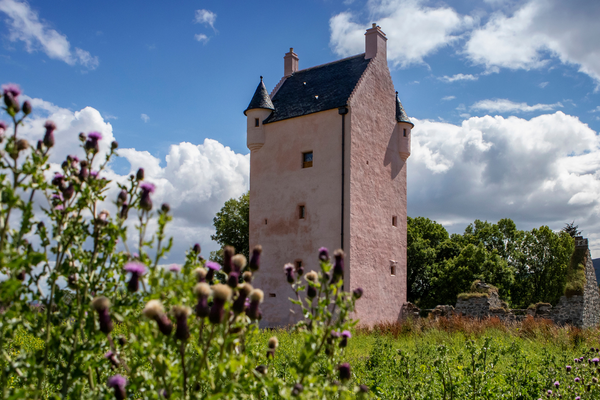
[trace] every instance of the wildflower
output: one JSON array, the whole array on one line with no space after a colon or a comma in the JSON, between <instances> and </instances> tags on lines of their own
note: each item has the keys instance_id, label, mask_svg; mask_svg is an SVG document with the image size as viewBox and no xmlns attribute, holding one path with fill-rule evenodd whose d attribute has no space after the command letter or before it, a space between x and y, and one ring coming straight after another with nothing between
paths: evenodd
<instances>
[{"instance_id":1,"label":"wildflower","mask_svg":"<svg viewBox=\"0 0 600 400\"><path fill-rule=\"evenodd\" d=\"M294 266L291 264L289 263L284 266L284 270L286 274L287 280L290 284L294 283L294 274L293 276L294 270Z\"/></svg>"},{"instance_id":2,"label":"wildflower","mask_svg":"<svg viewBox=\"0 0 600 400\"><path fill-rule=\"evenodd\" d=\"M172 324L165 313L162 304L159 300L150 300L146 305L142 311L143 315L147 317L156 321L160 331L165 335L168 336L172 333Z\"/></svg>"},{"instance_id":3,"label":"wildflower","mask_svg":"<svg viewBox=\"0 0 600 400\"><path fill-rule=\"evenodd\" d=\"M239 273L236 271L232 271L229 275L227 281L228 286L232 287L230 288L235 288L238 286L239 278Z\"/></svg>"},{"instance_id":4,"label":"wildflower","mask_svg":"<svg viewBox=\"0 0 600 400\"><path fill-rule=\"evenodd\" d=\"M295 271L299 277L303 275L304 273L304 268L301 262L297 262L295 266Z\"/></svg>"},{"instance_id":5,"label":"wildflower","mask_svg":"<svg viewBox=\"0 0 600 400\"><path fill-rule=\"evenodd\" d=\"M547 394L549 398L552 394L552 390L548 390L547 393Z\"/></svg>"},{"instance_id":6,"label":"wildflower","mask_svg":"<svg viewBox=\"0 0 600 400\"><path fill-rule=\"evenodd\" d=\"M202 267L197 267L194 272L196 276L197 280L197 282L204 282L206 281L207 271L206 269Z\"/></svg>"},{"instance_id":7,"label":"wildflower","mask_svg":"<svg viewBox=\"0 0 600 400\"><path fill-rule=\"evenodd\" d=\"M571 372L572 367L569 365L566 366L566 371L569 372Z\"/></svg>"},{"instance_id":8,"label":"wildflower","mask_svg":"<svg viewBox=\"0 0 600 400\"><path fill-rule=\"evenodd\" d=\"M5 92L4 95L4 101L6 106L9 111L9 115L11 110L14 114L11 114L12 116L20 111L20 106L17 100L13 94L9 92Z\"/></svg>"},{"instance_id":9,"label":"wildflower","mask_svg":"<svg viewBox=\"0 0 600 400\"><path fill-rule=\"evenodd\" d=\"M359 392L364 393L368 393L369 391L369 387L363 384L359 386Z\"/></svg>"},{"instance_id":10,"label":"wildflower","mask_svg":"<svg viewBox=\"0 0 600 400\"><path fill-rule=\"evenodd\" d=\"M350 379L351 375L351 368L349 364L347 363L343 363L338 366L339 377L341 381L346 381Z\"/></svg>"},{"instance_id":11,"label":"wildflower","mask_svg":"<svg viewBox=\"0 0 600 400\"><path fill-rule=\"evenodd\" d=\"M124 400L126 397L125 387L126 383L126 378L119 374L113 376L108 379L108 386L114 389L115 397L118 400Z\"/></svg>"},{"instance_id":12,"label":"wildflower","mask_svg":"<svg viewBox=\"0 0 600 400\"><path fill-rule=\"evenodd\" d=\"M62 211L64 210L64 206L61 204L56 205L54 208L56 211Z\"/></svg>"},{"instance_id":13,"label":"wildflower","mask_svg":"<svg viewBox=\"0 0 600 400\"><path fill-rule=\"evenodd\" d=\"M352 337L351 332L347 330L344 330L341 334L342 339L340 342L339 346L340 348L344 348L347 346L348 340L348 339Z\"/></svg>"},{"instance_id":14,"label":"wildflower","mask_svg":"<svg viewBox=\"0 0 600 400\"><path fill-rule=\"evenodd\" d=\"M201 247L199 243L195 243L192 249L192 251L196 254L200 254L201 250Z\"/></svg>"},{"instance_id":15,"label":"wildflower","mask_svg":"<svg viewBox=\"0 0 600 400\"><path fill-rule=\"evenodd\" d=\"M203 318L209 315L210 309L208 305L208 298L212 291L210 285L205 282L202 282L197 284L194 288L194 292L197 298L196 314L199 318Z\"/></svg>"},{"instance_id":16,"label":"wildflower","mask_svg":"<svg viewBox=\"0 0 600 400\"><path fill-rule=\"evenodd\" d=\"M22 110L25 115L29 115L32 111L32 107L30 102L27 100L23 103L22 108Z\"/></svg>"},{"instance_id":17,"label":"wildflower","mask_svg":"<svg viewBox=\"0 0 600 400\"><path fill-rule=\"evenodd\" d=\"M231 246L225 246L223 250L223 273L224 271L227 275L228 274L232 271L232 258L235 253L235 249Z\"/></svg>"},{"instance_id":18,"label":"wildflower","mask_svg":"<svg viewBox=\"0 0 600 400\"><path fill-rule=\"evenodd\" d=\"M98 297L94 298L91 304L93 309L98 313L99 319L99 323L101 332L108 334L113 330L113 324L109 314L110 300L102 295Z\"/></svg>"},{"instance_id":19,"label":"wildflower","mask_svg":"<svg viewBox=\"0 0 600 400\"><path fill-rule=\"evenodd\" d=\"M124 270L131 273L131 277L128 283L128 290L131 292L137 292L139 288L139 279L146 271L145 265L138 262L130 262L125 265Z\"/></svg>"},{"instance_id":20,"label":"wildflower","mask_svg":"<svg viewBox=\"0 0 600 400\"><path fill-rule=\"evenodd\" d=\"M577 383L581 382L580 381L580 378L578 377L577 377L573 380Z\"/></svg>"},{"instance_id":21,"label":"wildflower","mask_svg":"<svg viewBox=\"0 0 600 400\"><path fill-rule=\"evenodd\" d=\"M170 211L170 205L167 203L163 203L161 206L161 208L162 212L166 214L167 213Z\"/></svg>"},{"instance_id":22,"label":"wildflower","mask_svg":"<svg viewBox=\"0 0 600 400\"><path fill-rule=\"evenodd\" d=\"M334 252L334 259L335 257L332 278L332 283L336 283L339 279L343 277L344 269L344 254L343 250L339 249Z\"/></svg>"},{"instance_id":23,"label":"wildflower","mask_svg":"<svg viewBox=\"0 0 600 400\"><path fill-rule=\"evenodd\" d=\"M303 390L303 385L299 383L296 383L294 386L291 394L295 397L300 395L300 394Z\"/></svg>"},{"instance_id":24,"label":"wildflower","mask_svg":"<svg viewBox=\"0 0 600 400\"><path fill-rule=\"evenodd\" d=\"M98 132L92 132L88 134L87 139L85 146L86 150L89 150L95 153L99 152L99 142L102 138L102 134Z\"/></svg>"},{"instance_id":25,"label":"wildflower","mask_svg":"<svg viewBox=\"0 0 600 400\"><path fill-rule=\"evenodd\" d=\"M276 348L279 346L278 338L274 336L268 340L268 345L267 358L271 357L272 358L274 357Z\"/></svg>"},{"instance_id":26,"label":"wildflower","mask_svg":"<svg viewBox=\"0 0 600 400\"><path fill-rule=\"evenodd\" d=\"M177 340L183 341L187 340L190 335L187 319L191 313L191 308L184 306L175 306L172 308L172 312L175 317L176 321L176 327L175 336Z\"/></svg>"},{"instance_id":27,"label":"wildflower","mask_svg":"<svg viewBox=\"0 0 600 400\"><path fill-rule=\"evenodd\" d=\"M309 282L309 285L307 289L307 296L312 299L312 298L316 297L317 293L316 287L315 287L310 283L315 283L318 279L318 274L314 271L310 271L305 275L305 279Z\"/></svg>"},{"instance_id":28,"label":"wildflower","mask_svg":"<svg viewBox=\"0 0 600 400\"><path fill-rule=\"evenodd\" d=\"M104 358L108 359L114 368L116 368L118 367L120 363L118 359L116 358L116 354L111 351L108 351L104 356Z\"/></svg>"},{"instance_id":29,"label":"wildflower","mask_svg":"<svg viewBox=\"0 0 600 400\"><path fill-rule=\"evenodd\" d=\"M18 152L25 150L29 148L29 143L27 140L23 139L19 139L16 143L16 148Z\"/></svg>"},{"instance_id":30,"label":"wildflower","mask_svg":"<svg viewBox=\"0 0 600 400\"><path fill-rule=\"evenodd\" d=\"M264 298L264 294L262 290L258 289L253 289L250 293L249 297L250 303L246 311L246 315L254 320L260 319L261 315L259 310L259 306L262 302Z\"/></svg>"},{"instance_id":31,"label":"wildflower","mask_svg":"<svg viewBox=\"0 0 600 400\"><path fill-rule=\"evenodd\" d=\"M235 314L239 314L243 312L246 307L246 302L248 295L252 292L253 288L249 283L244 283L238 287L238 296L233 303L232 308Z\"/></svg>"},{"instance_id":32,"label":"wildflower","mask_svg":"<svg viewBox=\"0 0 600 400\"><path fill-rule=\"evenodd\" d=\"M598 365L598 364L600 361L600 359L598 358L594 358L591 360L597 367Z\"/></svg>"},{"instance_id":33,"label":"wildflower","mask_svg":"<svg viewBox=\"0 0 600 400\"><path fill-rule=\"evenodd\" d=\"M171 272L178 273L181 271L181 266L180 266L176 264L171 264L169 268L170 273Z\"/></svg>"},{"instance_id":34,"label":"wildflower","mask_svg":"<svg viewBox=\"0 0 600 400\"><path fill-rule=\"evenodd\" d=\"M128 203L123 203L123 204L120 211L119 216L121 219L125 219L127 218L129 206Z\"/></svg>"},{"instance_id":35,"label":"wildflower","mask_svg":"<svg viewBox=\"0 0 600 400\"><path fill-rule=\"evenodd\" d=\"M80 141L83 142L85 142L87 138L88 137L84 134L86 133L80 132L78 136Z\"/></svg>"},{"instance_id":36,"label":"wildflower","mask_svg":"<svg viewBox=\"0 0 600 400\"><path fill-rule=\"evenodd\" d=\"M232 294L232 290L227 286L222 284L218 284L213 286L213 304L210 310L209 315L209 321L214 324L219 324L222 322L224 314L224 307L225 303L231 299Z\"/></svg>"},{"instance_id":37,"label":"wildflower","mask_svg":"<svg viewBox=\"0 0 600 400\"><path fill-rule=\"evenodd\" d=\"M363 293L363 289L359 287L353 290L353 297L356 299L360 299L362 297Z\"/></svg>"},{"instance_id":38,"label":"wildflower","mask_svg":"<svg viewBox=\"0 0 600 400\"><path fill-rule=\"evenodd\" d=\"M46 130L43 140L43 144L48 148L49 148L53 147L55 143L54 134L53 134L56 129L56 125L53 121L49 120L47 120L44 125L44 126Z\"/></svg>"},{"instance_id":39,"label":"wildflower","mask_svg":"<svg viewBox=\"0 0 600 400\"><path fill-rule=\"evenodd\" d=\"M118 196L117 199L117 204L119 204L119 205L124 203L127 201L128 195L127 191L123 189L123 190L120 191Z\"/></svg>"},{"instance_id":40,"label":"wildflower","mask_svg":"<svg viewBox=\"0 0 600 400\"><path fill-rule=\"evenodd\" d=\"M245 268L247 264L247 260L245 256L242 254L238 254L232 257L233 270L239 273L240 272Z\"/></svg>"},{"instance_id":41,"label":"wildflower","mask_svg":"<svg viewBox=\"0 0 600 400\"><path fill-rule=\"evenodd\" d=\"M74 188L73 183L70 183L68 187L64 188L62 191L62 193L65 199L67 199L67 200L72 198L74 194Z\"/></svg>"},{"instance_id":42,"label":"wildflower","mask_svg":"<svg viewBox=\"0 0 600 400\"><path fill-rule=\"evenodd\" d=\"M221 266L217 263L213 261L210 261L206 262L205 267L208 268L208 273L206 276L206 281L208 282L212 282L215 272L221 269Z\"/></svg>"},{"instance_id":43,"label":"wildflower","mask_svg":"<svg viewBox=\"0 0 600 400\"><path fill-rule=\"evenodd\" d=\"M144 170L143 168L139 168L136 174L136 179L139 181L143 181L144 179Z\"/></svg>"},{"instance_id":44,"label":"wildflower","mask_svg":"<svg viewBox=\"0 0 600 400\"><path fill-rule=\"evenodd\" d=\"M554 386L558 389L560 385L558 381L556 381L555 383L554 381Z\"/></svg>"},{"instance_id":45,"label":"wildflower","mask_svg":"<svg viewBox=\"0 0 600 400\"><path fill-rule=\"evenodd\" d=\"M253 248L251 257L250 258L250 262L249 267L251 271L256 271L259 269L260 265L260 258L262 251L262 245L258 245Z\"/></svg>"},{"instance_id":46,"label":"wildflower","mask_svg":"<svg viewBox=\"0 0 600 400\"><path fill-rule=\"evenodd\" d=\"M155 192L155 186L151 183L147 183L145 182L140 185L141 190L140 203L141 208L149 212L152 208L152 202L150 198L150 194Z\"/></svg>"},{"instance_id":47,"label":"wildflower","mask_svg":"<svg viewBox=\"0 0 600 400\"><path fill-rule=\"evenodd\" d=\"M325 262L329 260L329 253L327 248L325 247L321 247L319 250L319 260L322 260L320 261Z\"/></svg>"},{"instance_id":48,"label":"wildflower","mask_svg":"<svg viewBox=\"0 0 600 400\"><path fill-rule=\"evenodd\" d=\"M242 279L247 283L251 283L252 279L252 272L248 271L245 271L242 275Z\"/></svg>"},{"instance_id":49,"label":"wildflower","mask_svg":"<svg viewBox=\"0 0 600 400\"><path fill-rule=\"evenodd\" d=\"M16 99L22 92L19 86L19 85L13 83L9 83L1 86L4 95L10 94Z\"/></svg>"},{"instance_id":50,"label":"wildflower","mask_svg":"<svg viewBox=\"0 0 600 400\"><path fill-rule=\"evenodd\" d=\"M111 144L111 148L112 150L116 150L117 149L119 144L118 143L117 141L112 141Z\"/></svg>"},{"instance_id":51,"label":"wildflower","mask_svg":"<svg viewBox=\"0 0 600 400\"><path fill-rule=\"evenodd\" d=\"M88 178L89 174L89 171L86 165L84 166L82 162L82 164L79 172L79 176L80 181L84 181Z\"/></svg>"}]
</instances>

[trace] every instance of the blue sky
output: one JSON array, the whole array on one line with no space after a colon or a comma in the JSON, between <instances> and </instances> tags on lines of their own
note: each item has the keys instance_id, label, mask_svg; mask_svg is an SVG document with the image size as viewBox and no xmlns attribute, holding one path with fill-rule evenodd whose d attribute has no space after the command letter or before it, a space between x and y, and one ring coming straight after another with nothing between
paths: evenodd
<instances>
[{"instance_id":1,"label":"blue sky","mask_svg":"<svg viewBox=\"0 0 600 400\"><path fill-rule=\"evenodd\" d=\"M248 150L245 145L245 109L262 74L269 91L282 78L284 53L293 46L303 69L364 51L364 30L376 21L388 37L388 59L394 84L410 117L414 119L413 153L409 161L409 215L423 215L445 223L451 231L461 231L470 220L512 217L522 229L548 224L554 230L575 219L600 251L600 147L597 133L600 128L600 26L600 3L593 1L492 0L478 1L361 0L255 1L126 1L40 1L0 0L0 81L19 83L27 95L37 100L39 122L48 117L64 122L62 135L74 135L77 129L98 129L119 141L124 157L112 166L115 180L141 165L148 165L159 188L157 196L174 204L175 213L187 227L179 234L184 242L196 239L214 248L209 239L212 217L226 199L238 195L247 188ZM35 137L35 122L25 132ZM63 154L75 150L65 144ZM172 198L170 191L185 199Z\"/></svg>"}]
</instances>

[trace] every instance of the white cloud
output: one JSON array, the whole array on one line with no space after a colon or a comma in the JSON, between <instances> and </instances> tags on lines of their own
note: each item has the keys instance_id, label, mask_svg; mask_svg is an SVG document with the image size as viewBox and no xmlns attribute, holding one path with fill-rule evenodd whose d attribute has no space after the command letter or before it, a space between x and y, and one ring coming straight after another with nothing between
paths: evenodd
<instances>
[{"instance_id":1,"label":"white cloud","mask_svg":"<svg viewBox=\"0 0 600 400\"><path fill-rule=\"evenodd\" d=\"M549 83L550 82L541 82L538 86L541 88L545 88Z\"/></svg>"},{"instance_id":2,"label":"white cloud","mask_svg":"<svg viewBox=\"0 0 600 400\"><path fill-rule=\"evenodd\" d=\"M449 7L434 8L425 6L421 0L370 0L367 4L367 13L370 21L361 21L358 15L351 12L343 12L334 16L330 20L330 45L334 52L341 56L348 56L364 52L364 34L367 28L371 28L371 22L375 20L389 38L387 52L389 61L396 67L403 67L413 64L423 63L424 58L458 39L458 34L473 23L472 17L462 16Z\"/></svg>"},{"instance_id":3,"label":"white cloud","mask_svg":"<svg viewBox=\"0 0 600 400\"><path fill-rule=\"evenodd\" d=\"M600 35L600 26L597 22L600 18L600 8L597 2L586 0L575 0L567 2L556 0L529 0L511 15L500 12L495 13L484 26L474 31L464 48L468 58L475 63L484 65L491 70L503 68L528 70L546 65L552 56L558 58L562 63L576 65L582 73L588 74L600 84L600 43L597 39Z\"/></svg>"},{"instance_id":4,"label":"white cloud","mask_svg":"<svg viewBox=\"0 0 600 400\"><path fill-rule=\"evenodd\" d=\"M203 34L196 34L194 39L205 44L206 43L207 43L209 39L207 35Z\"/></svg>"},{"instance_id":5,"label":"white cloud","mask_svg":"<svg viewBox=\"0 0 600 400\"><path fill-rule=\"evenodd\" d=\"M9 37L12 42L21 41L25 43L26 49L30 53L38 50L42 50L51 58L61 60L70 65L74 65L79 64L91 70L97 68L99 64L99 60L97 56L93 56L87 51L77 48L72 52L70 48L70 44L66 36L49 27L46 23L40 20L37 13L31 9L28 3L15 0L0 0L0 12L4 12L8 17L6 20L10 33Z\"/></svg>"},{"instance_id":6,"label":"white cloud","mask_svg":"<svg viewBox=\"0 0 600 400\"><path fill-rule=\"evenodd\" d=\"M464 74L460 73L452 76L447 76L439 77L438 79L442 81L447 83L451 83L457 81L465 80L469 81L473 81L478 80L478 77L471 74Z\"/></svg>"},{"instance_id":7,"label":"white cloud","mask_svg":"<svg viewBox=\"0 0 600 400\"><path fill-rule=\"evenodd\" d=\"M195 23L199 23L207 25L214 29L214 25L216 20L217 15L213 12L205 9L200 9L202 10L196 10L195 15Z\"/></svg>"},{"instance_id":8,"label":"white cloud","mask_svg":"<svg viewBox=\"0 0 600 400\"><path fill-rule=\"evenodd\" d=\"M441 99L444 101L448 101L452 100L456 98L455 96L446 96Z\"/></svg>"},{"instance_id":9,"label":"white cloud","mask_svg":"<svg viewBox=\"0 0 600 400\"><path fill-rule=\"evenodd\" d=\"M173 236L175 242L170 261L182 261L185 250L194 243L199 242L203 248L203 253L206 258L210 251L216 249L217 245L209 239L214 232L212 220L227 199L239 196L247 191L249 183L249 155L244 155L233 152L230 148L212 139L206 139L198 145L185 142L170 146L168 153L164 159L160 159L147 152L130 148L118 150L120 156L129 162L130 166L128 173L119 174L110 166L103 176L114 181L125 182L129 174L141 167L145 168L145 179L156 185L156 191L152 198L156 207L165 202L170 204L174 219L168 231L168 235ZM67 155L82 155L78 136L79 132L99 131L103 136L99 159L103 159L112 142L115 138L111 124L105 121L100 113L90 106L74 112L40 99L31 99L34 111L20 130L20 134L34 143L43 137L44 130L43 125L47 118L53 120L58 128L55 134L56 144L52 151L50 161L57 169ZM114 183L102 207L107 209L114 216L117 210L112 202L118 191ZM130 234L134 235L134 230L130 228Z\"/></svg>"},{"instance_id":10,"label":"white cloud","mask_svg":"<svg viewBox=\"0 0 600 400\"><path fill-rule=\"evenodd\" d=\"M589 111L592 113L600 112L600 106L598 106L594 109Z\"/></svg>"},{"instance_id":11,"label":"white cloud","mask_svg":"<svg viewBox=\"0 0 600 400\"><path fill-rule=\"evenodd\" d=\"M508 112L523 112L546 111L550 111L563 106L560 102L552 104L541 104L529 105L526 103L516 103L506 99L485 99L487 100L482 100L472 105L470 109L479 110L483 110L491 112L507 113Z\"/></svg>"},{"instance_id":12,"label":"white cloud","mask_svg":"<svg viewBox=\"0 0 600 400\"><path fill-rule=\"evenodd\" d=\"M141 114L141 119L145 122L143 123L147 123L148 122L150 118L149 116L145 114Z\"/></svg>"},{"instance_id":13,"label":"white cloud","mask_svg":"<svg viewBox=\"0 0 600 400\"><path fill-rule=\"evenodd\" d=\"M408 188L409 215L414 216L425 216L454 226L459 230L475 219L496 221L502 218L512 218L521 230L546 225L559 230L566 223L574 220L591 240L593 250L600 250L600 219L600 136L577 118L559 111L552 114L542 115L528 120L516 117L487 116L470 118L457 125L432 121L413 120L412 154L409 159Z\"/></svg>"}]
</instances>

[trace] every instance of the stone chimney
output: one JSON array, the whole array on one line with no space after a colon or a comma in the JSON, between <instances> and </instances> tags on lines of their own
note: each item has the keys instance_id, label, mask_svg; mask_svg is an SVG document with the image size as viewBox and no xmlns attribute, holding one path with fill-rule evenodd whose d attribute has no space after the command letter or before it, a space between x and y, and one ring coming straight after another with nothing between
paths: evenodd
<instances>
[{"instance_id":1,"label":"stone chimney","mask_svg":"<svg viewBox=\"0 0 600 400\"><path fill-rule=\"evenodd\" d=\"M371 28L366 30L365 37L365 59L369 59L373 58L377 56L387 59L386 41L387 41L386 35L382 32L381 28L374 23L373 23Z\"/></svg>"},{"instance_id":2,"label":"stone chimney","mask_svg":"<svg viewBox=\"0 0 600 400\"><path fill-rule=\"evenodd\" d=\"M288 77L298 70L299 60L299 56L295 53L294 52L292 47L289 52L285 54L284 59L284 77Z\"/></svg>"}]
</instances>

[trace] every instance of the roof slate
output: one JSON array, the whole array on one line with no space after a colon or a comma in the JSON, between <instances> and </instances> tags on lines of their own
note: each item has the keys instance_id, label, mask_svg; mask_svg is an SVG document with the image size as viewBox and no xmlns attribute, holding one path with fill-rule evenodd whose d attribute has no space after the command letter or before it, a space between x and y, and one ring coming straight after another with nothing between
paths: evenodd
<instances>
[{"instance_id":1,"label":"roof slate","mask_svg":"<svg viewBox=\"0 0 600 400\"><path fill-rule=\"evenodd\" d=\"M261 108L266 109L274 110L274 107L270 97L264 84L262 76L261 75L261 80L252 98L250 103L247 108L244 112L244 116L248 110Z\"/></svg>"},{"instance_id":2,"label":"roof slate","mask_svg":"<svg viewBox=\"0 0 600 400\"><path fill-rule=\"evenodd\" d=\"M263 123L269 123L345 106L357 83L367 67L370 60L364 60L364 53L349 58L296 72L287 78L272 100L275 110Z\"/></svg>"},{"instance_id":3,"label":"roof slate","mask_svg":"<svg viewBox=\"0 0 600 400\"><path fill-rule=\"evenodd\" d=\"M396 92L396 118L397 122L403 122L411 124L414 128L414 125L410 120L407 115L398 96L398 92Z\"/></svg>"}]
</instances>

